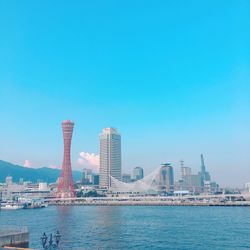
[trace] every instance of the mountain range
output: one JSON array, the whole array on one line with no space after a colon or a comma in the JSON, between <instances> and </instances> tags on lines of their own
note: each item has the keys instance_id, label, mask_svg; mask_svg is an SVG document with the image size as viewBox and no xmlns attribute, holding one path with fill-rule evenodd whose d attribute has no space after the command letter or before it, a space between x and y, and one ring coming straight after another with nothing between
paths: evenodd
<instances>
[{"instance_id":1,"label":"mountain range","mask_svg":"<svg viewBox=\"0 0 250 250\"><path fill-rule=\"evenodd\" d=\"M42 182L46 182L50 183L55 182L60 175L61 171L60 169L54 169L46 167L36 168L29 168L13 164L12 163L0 160L0 183L4 183L7 176L12 176L13 178L13 182L19 182L20 177L21 178L25 181L38 182L36 181ZM81 172L79 171L72 171L72 175L75 182L81 179Z\"/></svg>"}]
</instances>

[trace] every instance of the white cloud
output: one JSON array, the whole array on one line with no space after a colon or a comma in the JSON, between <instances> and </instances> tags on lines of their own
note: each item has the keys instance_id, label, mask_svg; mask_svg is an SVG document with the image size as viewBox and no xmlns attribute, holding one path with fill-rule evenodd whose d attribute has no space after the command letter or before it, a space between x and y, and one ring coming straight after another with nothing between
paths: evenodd
<instances>
[{"instance_id":1,"label":"white cloud","mask_svg":"<svg viewBox=\"0 0 250 250\"><path fill-rule=\"evenodd\" d=\"M29 160L25 160L23 164L23 166L28 168L32 168L32 165L30 161Z\"/></svg>"},{"instance_id":2,"label":"white cloud","mask_svg":"<svg viewBox=\"0 0 250 250\"><path fill-rule=\"evenodd\" d=\"M99 172L99 155L97 154L85 152L80 152L79 155L79 157L77 161L78 165L79 165L85 168L89 168L93 170L95 172Z\"/></svg>"}]
</instances>

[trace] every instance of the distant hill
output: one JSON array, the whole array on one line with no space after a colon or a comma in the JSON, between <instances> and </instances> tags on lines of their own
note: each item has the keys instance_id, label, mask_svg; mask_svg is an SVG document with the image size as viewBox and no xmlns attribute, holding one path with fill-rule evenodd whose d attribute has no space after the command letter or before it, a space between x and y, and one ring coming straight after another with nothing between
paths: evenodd
<instances>
[{"instance_id":1,"label":"distant hill","mask_svg":"<svg viewBox=\"0 0 250 250\"><path fill-rule=\"evenodd\" d=\"M47 182L49 183L56 182L57 178L60 176L61 170L57 169L47 168L49 167L33 168L28 168L17 165L7 162L0 160L0 183L6 182L5 181L6 176L12 176L14 182L18 182L20 178L23 178L25 182L26 181L37 182L38 180L42 182ZM79 171L73 171L73 173L72 173L74 181L80 180L81 178L81 172Z\"/></svg>"}]
</instances>

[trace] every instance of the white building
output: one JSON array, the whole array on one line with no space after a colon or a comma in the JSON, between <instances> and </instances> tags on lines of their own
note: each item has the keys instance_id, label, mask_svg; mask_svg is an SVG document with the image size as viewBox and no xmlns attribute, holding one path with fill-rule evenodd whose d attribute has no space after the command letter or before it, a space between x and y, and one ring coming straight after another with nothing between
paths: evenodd
<instances>
[{"instance_id":1,"label":"white building","mask_svg":"<svg viewBox=\"0 0 250 250\"><path fill-rule=\"evenodd\" d=\"M41 191L48 191L49 190L48 185L46 182L39 182L38 186L38 190Z\"/></svg>"},{"instance_id":2,"label":"white building","mask_svg":"<svg viewBox=\"0 0 250 250\"><path fill-rule=\"evenodd\" d=\"M5 182L7 186L11 186L13 184L13 180L12 176L7 176L5 180Z\"/></svg>"},{"instance_id":3,"label":"white building","mask_svg":"<svg viewBox=\"0 0 250 250\"><path fill-rule=\"evenodd\" d=\"M101 134L100 135L100 182L99 186L102 188L109 188L110 186L110 175L119 180L121 180L121 137L119 133L118 133L116 129L109 127L111 128L105 128L103 129Z\"/></svg>"}]
</instances>

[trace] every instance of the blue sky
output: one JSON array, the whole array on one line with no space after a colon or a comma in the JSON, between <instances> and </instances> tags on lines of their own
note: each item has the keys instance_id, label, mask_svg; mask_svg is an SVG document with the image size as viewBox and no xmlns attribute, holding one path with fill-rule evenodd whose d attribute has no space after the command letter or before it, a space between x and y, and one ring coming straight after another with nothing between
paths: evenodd
<instances>
[{"instance_id":1,"label":"blue sky","mask_svg":"<svg viewBox=\"0 0 250 250\"><path fill-rule=\"evenodd\" d=\"M123 172L130 172L133 167L139 165L149 172L163 162L171 162L178 176L179 160L184 159L185 165L193 168L196 173L200 165L199 153L204 154L207 167L216 181L223 185L240 186L250 180L250 51L250 1L209 1L36 1L0 1L0 115L1 119L0 140L0 159L22 164L27 159L33 167L54 165L60 166L62 159L62 137L60 124L63 119L71 119L75 121L75 126L72 149L72 164L75 169L83 168L77 162L80 151L98 154L99 148L98 136L104 126L116 126L122 135Z\"/></svg>"}]
</instances>

